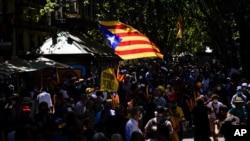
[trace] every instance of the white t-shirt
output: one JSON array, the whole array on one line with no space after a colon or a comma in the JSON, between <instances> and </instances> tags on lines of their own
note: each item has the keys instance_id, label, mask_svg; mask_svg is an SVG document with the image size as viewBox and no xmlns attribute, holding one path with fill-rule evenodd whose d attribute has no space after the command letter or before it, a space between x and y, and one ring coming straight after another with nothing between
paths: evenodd
<instances>
[{"instance_id":1,"label":"white t-shirt","mask_svg":"<svg viewBox=\"0 0 250 141\"><path fill-rule=\"evenodd\" d=\"M215 103L211 101L211 102L208 103L207 106L209 108L212 110L216 111L215 112L211 112L210 115L210 117L216 119L216 114L220 113L219 112L220 107L224 104L220 102Z\"/></svg>"},{"instance_id":2,"label":"white t-shirt","mask_svg":"<svg viewBox=\"0 0 250 141\"><path fill-rule=\"evenodd\" d=\"M40 93L37 97L38 102L39 104L44 101L45 102L47 103L49 108L53 106L51 96L50 94L44 91Z\"/></svg>"}]
</instances>

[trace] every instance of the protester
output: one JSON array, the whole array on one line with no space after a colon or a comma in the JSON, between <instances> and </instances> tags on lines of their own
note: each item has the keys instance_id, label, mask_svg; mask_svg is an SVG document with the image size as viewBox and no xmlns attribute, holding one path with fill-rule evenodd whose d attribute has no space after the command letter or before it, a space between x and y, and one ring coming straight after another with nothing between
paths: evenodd
<instances>
[{"instance_id":1,"label":"protester","mask_svg":"<svg viewBox=\"0 0 250 141\"><path fill-rule=\"evenodd\" d=\"M210 126L208 116L208 110L207 106L204 105L204 100L200 97L196 99L197 105L193 110L194 122L195 130L194 137L194 141L210 141Z\"/></svg>"},{"instance_id":2,"label":"protester","mask_svg":"<svg viewBox=\"0 0 250 141\"><path fill-rule=\"evenodd\" d=\"M49 92L47 87L45 86L44 85L41 89L41 91L37 96L37 100L38 104L43 103L41 102L46 102L48 106L50 114L51 113L53 113L54 112L53 107L51 95Z\"/></svg>"},{"instance_id":3,"label":"protester","mask_svg":"<svg viewBox=\"0 0 250 141\"><path fill-rule=\"evenodd\" d=\"M167 116L166 112L170 113L169 109L165 108L161 106L158 106L155 110L155 117L149 120L145 126L144 128L145 128L146 139L153 140L171 140L173 131L172 123L170 121L170 117L167 117Z\"/></svg>"},{"instance_id":4,"label":"protester","mask_svg":"<svg viewBox=\"0 0 250 141\"><path fill-rule=\"evenodd\" d=\"M220 107L219 117L220 117L219 119L215 121L215 127L214 132L215 130L215 135L216 137L223 136L225 139L225 141L232 141L234 140L230 138L232 138L232 134L231 129L233 129L233 126L239 124L240 121L238 117L235 116L228 113L228 107L225 105L224 105Z\"/></svg>"},{"instance_id":5,"label":"protester","mask_svg":"<svg viewBox=\"0 0 250 141\"><path fill-rule=\"evenodd\" d=\"M141 111L140 111L139 107L133 107L131 110L130 115L131 113L131 118L127 121L125 129L125 135L126 141L130 141L131 139L132 133L134 132L138 132L142 134L141 130L138 125L139 120L141 115Z\"/></svg>"},{"instance_id":6,"label":"protester","mask_svg":"<svg viewBox=\"0 0 250 141\"><path fill-rule=\"evenodd\" d=\"M150 130L149 126L155 118L159 119L160 115L155 115L156 107L160 106L166 110L163 115L166 120L167 125L171 125L171 141L177 141L188 135L193 138L193 127L195 131L194 135L195 141L200 140L204 141L208 140L211 132L215 133L213 121L220 120L220 127L226 120L225 113L239 119L240 123L249 124L249 110L250 104L245 105L249 99L249 87L246 87L247 80L240 74L233 74L229 73L230 69L222 67L224 65L218 60L199 63L196 58L193 60L178 59L178 61L169 59L164 64L166 68L163 72L160 65L162 61L154 60L139 60L136 62L120 65L122 73L117 73L125 76L120 79L118 91L100 89L98 77L95 73L91 73L87 76L83 78L71 77L64 78L63 81L54 87L50 85L51 91L43 88L41 92L30 90L33 94L22 92L22 94L31 98L31 102L27 102L27 98L20 95L18 101L14 102L13 93L10 96L7 90L9 85L0 85L0 107L1 112L0 117L1 121L0 126L1 140L6 141L6 137L14 137L17 130L16 136L20 139L32 140L68 140L72 141L85 140L100 140L97 138L105 136L104 140L112 139L113 135L120 134L123 140L150 140L157 139ZM20 120L27 125L25 128L18 126L9 127L16 121L19 122ZM18 104L21 112L17 116L13 116L15 112L10 112L13 106L15 110ZM226 104L229 108L222 113L223 106L221 103ZM224 126L220 132L227 138ZM216 94L220 96L213 96L209 99L212 94ZM216 134L213 135L214 139L217 139ZM39 85L33 84L37 89ZM237 110L244 112L237 113ZM232 101L232 106L236 106L231 108L231 101ZM244 101L244 95L247 97ZM241 101L238 97L242 97ZM158 114L162 112L158 111ZM25 133L25 135L20 134Z\"/></svg>"},{"instance_id":7,"label":"protester","mask_svg":"<svg viewBox=\"0 0 250 141\"><path fill-rule=\"evenodd\" d=\"M239 96L235 98L234 103L235 107L232 107L229 111L229 113L239 118L240 122L240 124L246 124L246 120L248 116L247 108L246 107L244 103L244 99L243 101L242 97Z\"/></svg>"},{"instance_id":8,"label":"protester","mask_svg":"<svg viewBox=\"0 0 250 141\"><path fill-rule=\"evenodd\" d=\"M232 107L235 107L235 101L237 97L241 97L242 101L243 99L243 104L246 104L247 98L243 93L242 91L242 87L241 86L237 86L237 90L236 88L237 93L233 95L231 99L231 103Z\"/></svg>"},{"instance_id":9,"label":"protester","mask_svg":"<svg viewBox=\"0 0 250 141\"><path fill-rule=\"evenodd\" d=\"M207 104L207 106L209 109L209 114L210 130L213 137L213 140L216 141L218 140L215 134L215 130L214 132L215 126L215 121L219 118L218 116L220 108L223 104L223 102L222 104L219 100L218 102L219 96L217 94L213 94L211 97L211 101Z\"/></svg>"}]
</instances>

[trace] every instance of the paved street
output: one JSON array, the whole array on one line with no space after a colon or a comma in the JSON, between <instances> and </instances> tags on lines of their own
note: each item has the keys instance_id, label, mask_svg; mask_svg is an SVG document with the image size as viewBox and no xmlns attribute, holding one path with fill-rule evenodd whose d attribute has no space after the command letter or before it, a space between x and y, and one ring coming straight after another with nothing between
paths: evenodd
<instances>
[{"instance_id":1,"label":"paved street","mask_svg":"<svg viewBox=\"0 0 250 141\"><path fill-rule=\"evenodd\" d=\"M181 140L183 141L194 141L194 139L192 138L187 138L185 139ZM222 138L219 138L219 141L224 141L224 138L220 137ZM211 137L211 141L214 141L212 139Z\"/></svg>"}]
</instances>

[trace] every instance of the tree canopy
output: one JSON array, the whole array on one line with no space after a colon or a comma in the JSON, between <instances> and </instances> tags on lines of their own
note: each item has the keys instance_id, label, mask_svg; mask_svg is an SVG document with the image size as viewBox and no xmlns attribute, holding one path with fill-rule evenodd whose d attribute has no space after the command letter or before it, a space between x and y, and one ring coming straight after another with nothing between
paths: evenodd
<instances>
[{"instance_id":1,"label":"tree canopy","mask_svg":"<svg viewBox=\"0 0 250 141\"><path fill-rule=\"evenodd\" d=\"M238 63L234 60L240 60L243 67L243 71L246 75L250 68L246 65L247 55L250 50L248 46L249 42L249 38L248 34L250 30L250 1L246 0L237 1L235 0L158 0L149 0L145 1L137 0L103 0L99 1L91 0L78 0L83 7L91 7L95 22L102 20L108 21L111 20L117 20L132 26L147 36L151 41L155 43L166 56L179 52L187 51L188 52L195 53L204 51L206 46L212 48L215 55L229 65L236 67ZM89 28L87 31L89 35L98 41L103 41L103 37L101 31L98 29ZM182 38L176 38L178 30L177 25L178 20L182 28ZM51 12L48 8L47 11Z\"/></svg>"}]
</instances>

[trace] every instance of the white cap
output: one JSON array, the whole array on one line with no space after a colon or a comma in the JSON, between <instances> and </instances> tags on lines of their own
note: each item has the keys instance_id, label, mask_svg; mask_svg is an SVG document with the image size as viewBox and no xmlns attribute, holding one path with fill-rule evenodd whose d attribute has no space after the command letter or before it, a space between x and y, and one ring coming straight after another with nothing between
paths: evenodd
<instances>
[{"instance_id":1,"label":"white cap","mask_svg":"<svg viewBox=\"0 0 250 141\"><path fill-rule=\"evenodd\" d=\"M236 90L239 90L243 88L241 86L237 86Z\"/></svg>"},{"instance_id":2,"label":"white cap","mask_svg":"<svg viewBox=\"0 0 250 141\"><path fill-rule=\"evenodd\" d=\"M247 87L247 83L242 83L242 87Z\"/></svg>"}]
</instances>

